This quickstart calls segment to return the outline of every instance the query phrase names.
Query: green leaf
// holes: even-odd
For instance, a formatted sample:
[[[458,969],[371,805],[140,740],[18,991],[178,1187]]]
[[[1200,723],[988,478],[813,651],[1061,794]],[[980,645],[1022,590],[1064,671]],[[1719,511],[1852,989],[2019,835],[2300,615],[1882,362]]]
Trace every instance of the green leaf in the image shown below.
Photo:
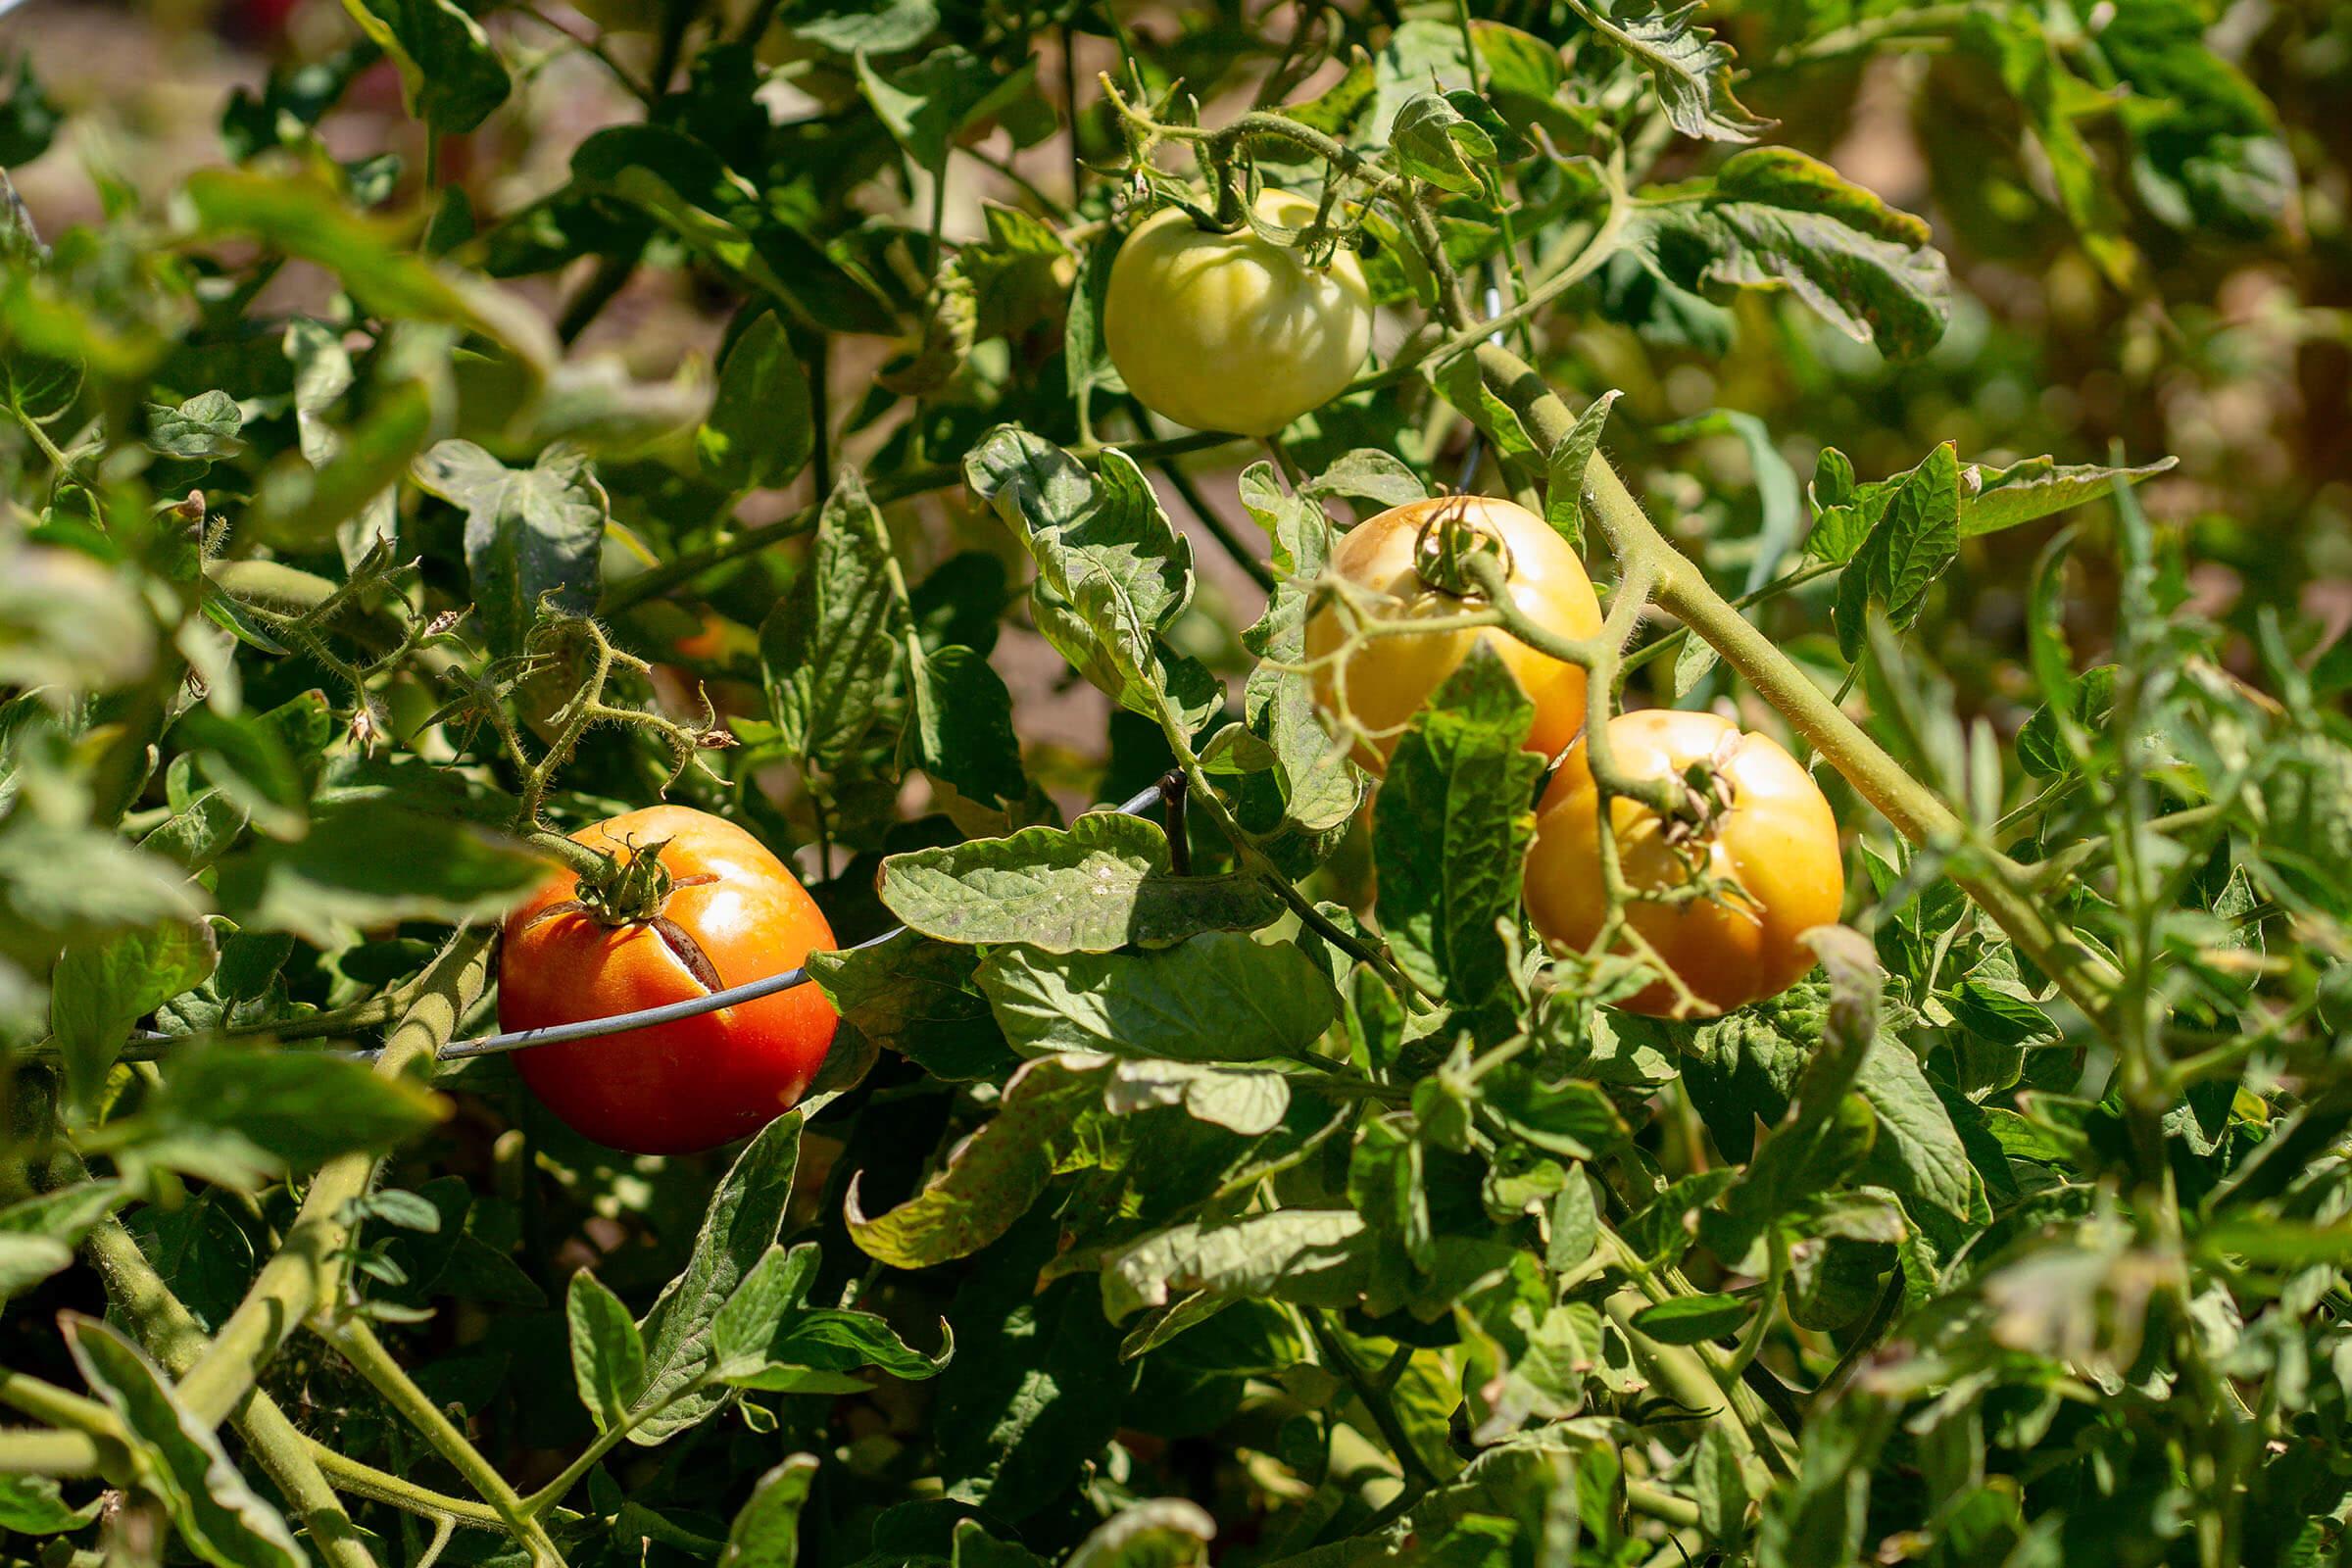
[[[1166,947],[1204,931],[1255,929],[1277,918],[1283,906],[1263,880],[1252,873],[1174,876],[1165,832],[1153,821],[1099,810],[1081,816],[1067,829],[1037,825],[1004,837],[893,856],[883,861],[879,891],[883,903],[906,925],[941,940],[958,943],[1022,943],[1049,953],[1106,953],[1126,946]]]
[[[1292,1103],[1288,1081],[1281,1073],[1241,1071],[1215,1066],[1165,1060],[1123,1061],[1114,1069],[1104,1094],[1104,1107],[1117,1116],[1159,1107],[1180,1107],[1194,1119],[1252,1138],[1270,1132],[1283,1121]]]
[[[1736,1446],[1719,1423],[1709,1422],[1702,1432],[1692,1457],[1691,1488],[1699,1508],[1699,1524],[1708,1541],[1722,1547],[1735,1547],[1744,1537],[1750,1494]]]
[[[1659,1344],[1679,1346],[1694,1345],[1733,1334],[1751,1316],[1757,1303],[1750,1298],[1720,1294],[1672,1297],[1636,1312],[1631,1319],[1633,1326]]]
[[[561,444],[545,448],[531,468],[513,470],[471,441],[451,440],[438,443],[416,460],[412,476],[421,489],[466,511],[465,552],[476,615],[491,651],[501,657],[515,657],[547,602],[564,614],[584,615],[594,609],[601,587],[601,553],[610,504],[583,452]]]
[[[1451,101],[1454,95],[1424,91],[1407,100],[1397,113],[1390,134],[1391,147],[1402,172],[1452,193],[1468,193],[1484,189],[1488,170],[1499,163],[1494,139]]]
[[[1535,826],[1529,802],[1544,761],[1522,747],[1535,710],[1497,656],[1482,639],[1413,720],[1391,760],[1373,828],[1381,927],[1401,968],[1418,983],[1463,1007],[1477,1006],[1494,994],[1506,978],[1509,952],[1497,922],[1516,919],[1523,860]]]
[[[202,893],[171,860],[133,849],[109,833],[50,825],[21,811],[0,828],[0,951],[24,963],[47,968],[61,947],[98,939],[114,931],[196,920],[206,911]]]
[[[977,1259],[950,1307],[951,1315],[986,1353],[961,1356],[939,1382],[934,1409],[942,1477],[950,1498],[986,1508],[988,1518],[1016,1523],[1066,1494],[1097,1461],[1118,1427],[1139,1370],[1121,1361],[1121,1334],[1104,1316],[1098,1290],[1086,1279],[1063,1279],[1039,1287],[1040,1270],[1054,1258],[1057,1228],[1041,1215]],[[869,1568],[893,1568],[903,1557],[890,1557]]]
[[[1017,1066],[975,977],[981,955],[971,947],[940,942],[910,930],[866,948],[810,954],[806,963],[811,976],[848,1022],[876,1044],[902,1052],[933,1076],[955,1081],[997,1080]]]
[[[760,659],[782,743],[793,753],[824,767],[839,765],[869,727],[904,652],[908,612],[884,518],[854,474],[844,474],[824,506],[808,559],[787,599],[779,601],[760,628]]]
[[[15,688],[52,687],[60,695],[126,686],[142,678],[154,663],[157,638],[152,616],[139,601],[133,578],[110,569],[76,551],[33,545],[11,539],[0,542],[0,686]],[[0,367],[14,356],[0,356]]]
[[[1104,1309],[1114,1321],[1193,1292],[1273,1298],[1310,1305],[1345,1307],[1358,1304],[1368,1279],[1374,1239],[1361,1216],[1352,1210],[1297,1208],[1250,1216],[1238,1220],[1187,1223],[1163,1230],[1120,1250],[1108,1259],[1102,1279]]]
[[[1293,944],[1261,944],[1241,932],[1209,932],[1153,952],[1051,954],[1015,945],[994,949],[976,976],[1007,1040],[1022,1052],[1092,1052],[1123,1057],[1203,1061],[1244,1061],[1303,1056],[1337,1017],[1337,999],[1325,974]]]
[[[2057,465],[2049,456],[2021,460],[1997,470],[1971,463],[1961,470],[1958,536],[1966,540],[2043,518],[2110,494],[2118,484],[2135,484],[2145,478],[2171,470],[2179,460],[2169,457],[2144,466],[2116,467],[2093,465]]]
[[[730,1526],[727,1541],[718,1560],[720,1568],[795,1568],[799,1558],[799,1520],[820,1462],[813,1454],[795,1453],[761,1476]]]
[[[1917,621],[1929,588],[1956,557],[1958,544],[1959,475],[1953,445],[1946,441],[1893,484],[1883,513],[1840,578],[1834,615],[1840,651],[1849,662],[1858,659],[1865,640],[1868,605],[1879,604],[1897,631]]]
[[[713,1318],[774,1243],[790,1195],[800,1148],[801,1116],[791,1111],[765,1126],[737,1156],[708,1205],[686,1268],[666,1286],[638,1327],[647,1351],[645,1388],[630,1407],[633,1414],[657,1405],[663,1406],[630,1432],[630,1442],[643,1446],[658,1444],[703,1421],[731,1396],[727,1390],[709,1390],[681,1397],[680,1391],[709,1365]]]
[[[365,33],[394,61],[399,70],[407,113],[427,122],[437,134],[462,134],[472,130],[510,96],[513,83],[478,23],[449,0],[344,0],[344,7]]]
[[[909,644],[911,710],[901,756],[967,798],[984,805],[1009,805],[1026,799],[1028,784],[1014,728],[1010,693],[985,657],[971,649],[951,644],[926,654],[918,644]]]
[[[1069,291],[1063,335],[1065,384],[1072,400],[1091,421],[1098,393],[1114,396],[1127,391],[1123,378],[1109,356],[1103,325],[1108,282],[1120,238],[1115,231],[1079,250],[1076,275]]]
[[[242,427],[242,415],[236,401],[223,391],[207,391],[176,406],[147,404],[148,445],[160,453],[184,459],[211,460],[233,456],[238,450],[237,437]]]
[[[579,194],[609,199],[644,213],[709,261],[785,305],[803,324],[827,332],[896,332],[897,319],[869,279],[794,228],[711,150],[676,129],[653,124],[621,124],[597,131],[577,146],[571,160],[572,189]]]
[[[1938,342],[1948,320],[1950,286],[1946,259],[1931,245],[1927,224],[1841,178],[1828,166],[1792,149],[1769,146],[1740,153],[1724,165],[1712,181],[1694,181],[1646,200],[1629,225],[1629,246],[1663,279],[1685,289],[1759,287],[1789,290],[1846,335],[1876,345],[1890,358],[1914,358]]]
[[[1091,1533],[1066,1561],[1063,1568],[1187,1568],[1206,1561],[1206,1544],[1216,1531],[1211,1517],[1197,1504],[1182,1498],[1166,1497],[1132,1503]]]
[[[965,129],[1014,108],[1031,89],[1037,67],[1034,58],[1001,76],[990,64],[957,45],[927,50],[917,62],[887,76],[861,52],[855,57],[858,85],[879,119],[918,167],[936,172]]]
[[[164,1002],[198,985],[213,973],[219,954],[212,926],[203,920],[172,920],[68,945],[51,980],[51,1028],[64,1062],[69,1102],[78,1107],[94,1107],[109,1073],[137,1021]]]
[[[56,1480],[37,1476],[0,1476],[0,1529],[25,1535],[58,1535],[82,1529],[95,1520],[106,1501],[102,1494],[76,1509],[66,1502]]]
[[[109,1214],[124,1194],[121,1183],[110,1180],[83,1181],[0,1207],[0,1302],[19,1295],[72,1264],[76,1249],[92,1229]],[[5,1504],[0,1502],[0,1524],[5,1524]]]
[[[189,176],[180,194],[202,227],[193,240],[246,234],[280,253],[316,264],[339,277],[364,309],[386,321],[439,321],[483,334],[502,345],[538,377],[559,356],[551,329],[538,310],[487,282],[416,254],[403,228],[352,210],[339,193],[316,179],[226,170],[206,170]]]
[[[1672,126],[1687,137],[1747,143],[1775,122],[1749,114],[1731,91],[1735,52],[1692,19],[1701,9],[1695,1],[1672,10],[1654,9],[1637,16],[1621,14],[1634,8],[1625,4],[1614,17],[1597,8],[1607,0],[1570,0],[1570,8],[1586,23],[1647,72]]]
[[[1658,431],[1657,440],[1678,442],[1711,434],[1735,435],[1744,446],[1762,513],[1753,557],[1741,594],[1754,594],[1771,580],[1788,551],[1796,544],[1800,519],[1796,475],[1781,454],[1768,426],[1754,416],[1738,410],[1715,409]]]
[[[1247,680],[1244,730],[1230,732],[1237,744],[1245,733],[1264,743],[1282,799],[1284,822],[1310,836],[1335,830],[1352,817],[1361,799],[1362,785],[1319,718],[1311,679],[1304,669],[1304,627],[1311,608],[1312,586],[1327,568],[1333,530],[1317,496],[1365,492],[1421,500],[1419,480],[1381,454],[1348,454],[1295,495],[1284,492],[1267,464],[1252,464],[1240,478],[1242,504],[1269,537],[1276,584],[1261,617],[1242,635],[1245,645],[1261,658]],[[1203,748],[1203,761],[1212,774],[1237,770],[1246,776],[1264,764],[1227,760],[1220,748],[1223,731]]]
[[[1596,396],[1578,416],[1568,435],[1546,455],[1546,519],[1571,547],[1581,551],[1584,535],[1582,501],[1585,474],[1615,401],[1623,394],[1612,388]]]
[[[328,799],[318,805],[310,832],[298,842],[261,841],[219,861],[220,900],[242,928],[288,931],[320,947],[337,947],[349,930],[410,919],[457,920],[499,915],[549,875],[548,862],[519,843],[449,815],[436,815],[372,800]]]
[[[820,1384],[848,1393],[865,1393],[866,1384],[838,1375],[869,1365],[895,1377],[919,1380],[935,1376],[953,1357],[953,1336],[943,1323],[943,1348],[937,1357],[927,1356],[907,1346],[884,1318],[866,1312],[808,1307],[806,1299],[819,1262],[813,1245],[805,1244],[789,1250],[773,1246],[712,1319],[710,1376],[737,1388],[821,1393]]]
[[[81,1136],[82,1148],[111,1152],[127,1167],[160,1166],[244,1189],[259,1185],[264,1178],[311,1170],[343,1152],[386,1152],[440,1122],[449,1111],[445,1100],[411,1081],[380,1077],[360,1061],[318,1053],[213,1045],[175,1050],[163,1076],[162,1087],[150,1093],[133,1116],[114,1120]]]
[[[2293,211],[2297,193],[2296,167],[2272,106],[2222,46],[2207,40],[2209,13],[2191,0],[2143,0],[2119,10],[2098,34],[2099,50],[2130,90],[2115,112],[2136,148],[2130,170],[2141,200],[2161,220],[2186,233],[2217,231],[2243,238],[2269,239]]]
[[[1019,538],[1039,566],[1032,610],[1040,628],[1092,681],[1125,707],[1158,722],[1164,716],[1193,732],[1223,705],[1223,687],[1198,661],[1172,654],[1157,640],[1190,603],[1194,583],[1190,545],[1171,524],[1136,464],[1115,449],[1102,455],[1100,472],[1093,475],[1065,451],[1009,425],[993,430],[965,459],[966,481]]]
[[[716,1370],[744,1363],[759,1364],[764,1360],[767,1345],[776,1337],[787,1315],[803,1310],[821,1260],[812,1243],[787,1249],[779,1244],[770,1246],[713,1316],[710,1329],[711,1366]]]
[[[75,1261],[75,1250],[64,1241],[44,1235],[0,1231],[0,1303],[23,1294],[71,1266]],[[0,1505],[0,1524],[6,1524],[4,1505]]]
[[[763,313],[737,337],[722,364],[711,413],[696,433],[696,449],[704,473],[725,489],[737,492],[779,487],[793,478],[809,463],[815,439],[808,380],[779,317],[771,311]]]
[[[973,1253],[1003,1235],[1043,1192],[1082,1116],[1101,1107],[1105,1066],[1080,1067],[1048,1057],[1025,1064],[1006,1084],[998,1114],[953,1151],[947,1163],[911,1200],[871,1220],[858,1207],[855,1181],[847,1200],[850,1238],[867,1254],[896,1268],[916,1269]]]
[[[601,1432],[610,1431],[623,1420],[646,1383],[645,1349],[637,1326],[620,1300],[586,1268],[573,1274],[566,1298],[571,1366],[579,1396]]]
[[[249,1488],[226,1456],[214,1433],[180,1405],[163,1373],[126,1339],[103,1322],[69,1312],[62,1320],[67,1346],[91,1390],[121,1418],[129,1440],[131,1468],[140,1487],[161,1501],[184,1543],[199,1556],[220,1568],[305,1568],[307,1560],[282,1518]]]
[[[1878,1132],[1864,1168],[1866,1178],[1898,1194],[1908,1202],[1926,1205],[1962,1222],[1970,1217],[1971,1172],[1965,1147],[1946,1107],[1909,1049],[1898,1040],[1881,1039],[1865,1057],[1854,1086],[1877,1115]]]
[[[1152,636],[1165,629],[1190,602],[1193,586],[1190,542],[1176,532],[1138,466],[1117,450],[1104,453],[1100,472],[1093,474],[1061,449],[1015,427],[1000,427],[966,457],[966,477],[976,496],[989,502],[1036,561],[1041,576],[1132,664],[1144,664],[1144,649]]]

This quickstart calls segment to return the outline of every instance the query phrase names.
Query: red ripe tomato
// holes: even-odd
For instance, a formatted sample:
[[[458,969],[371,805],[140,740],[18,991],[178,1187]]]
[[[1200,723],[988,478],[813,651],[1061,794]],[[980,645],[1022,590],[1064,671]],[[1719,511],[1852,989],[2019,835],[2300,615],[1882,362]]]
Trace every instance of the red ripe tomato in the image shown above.
[[[506,921],[500,964],[499,1017],[503,1029],[519,1030],[598,1018],[696,997],[799,966],[809,953],[835,946],[827,921],[788,868],[740,826],[688,808],[661,806],[616,816],[572,835],[576,841],[615,856],[621,871],[612,887],[584,889],[570,870],[555,876]],[[567,1125],[594,1141],[635,1153],[679,1153],[706,1150],[748,1135],[795,1104],[812,1081],[833,1040],[838,1016],[817,986],[805,986],[688,1019],[519,1052],[515,1062],[528,1087]]]

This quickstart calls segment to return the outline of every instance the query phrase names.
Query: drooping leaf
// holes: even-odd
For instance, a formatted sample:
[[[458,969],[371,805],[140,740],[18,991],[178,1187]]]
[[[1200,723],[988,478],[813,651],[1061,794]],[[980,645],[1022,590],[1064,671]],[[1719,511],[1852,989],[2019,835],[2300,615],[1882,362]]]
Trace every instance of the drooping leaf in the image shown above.
[[[140,1487],[162,1502],[183,1542],[202,1558],[221,1568],[304,1568],[307,1559],[279,1513],[251,1490],[223,1452],[218,1437],[180,1404],[165,1376],[139,1349],[107,1323],[70,1313],[64,1320],[66,1343],[90,1388],[114,1410],[130,1437],[132,1464]]]
[[[1506,978],[1506,949],[1495,923],[1516,913],[1522,865],[1535,824],[1528,803],[1544,760],[1522,749],[1535,710],[1494,651],[1481,640],[1413,720],[1393,755],[1374,823],[1374,849],[1380,876],[1379,916],[1396,960],[1415,981],[1462,1006],[1475,1006],[1494,994]]]
[[[715,482],[734,492],[785,485],[806,466],[812,454],[814,441],[809,383],[779,317],[767,311],[736,338],[720,368],[716,395],[709,416],[696,434],[696,450],[705,472]]]
[[[808,561],[787,599],[779,601],[760,628],[760,657],[778,728],[789,752],[829,767],[845,758],[873,722],[884,691],[903,657],[908,612],[902,582],[892,568],[891,541],[882,515],[854,475],[845,475],[825,503]]]
[[[416,460],[412,475],[419,487],[466,512],[465,548],[475,612],[491,650],[504,658],[518,654],[545,602],[563,613],[582,616],[594,609],[601,587],[601,552],[610,504],[583,452],[558,444],[544,449],[531,468],[513,469],[470,441],[441,441]]]
[[[981,956],[972,948],[935,940],[908,930],[871,947],[809,955],[808,971],[843,1016],[876,1044],[902,1052],[936,1077],[964,1081],[1001,1078],[1017,1065],[975,976]]]
[[[1102,1278],[1103,1305],[1114,1321],[1194,1291],[1276,1298],[1311,1305],[1346,1307],[1357,1303],[1367,1283],[1373,1237],[1360,1214],[1348,1209],[1287,1209],[1227,1222],[1187,1223],[1162,1231],[1123,1249],[1107,1262]]]
[[[1717,41],[1709,29],[1695,19],[1701,8],[1696,2],[1670,9],[1659,7],[1629,16],[1635,5],[1607,9],[1608,0],[1570,0],[1571,8],[1585,23],[1646,70],[1674,129],[1689,137],[1747,143],[1775,122],[1753,116],[1732,92],[1733,49]]]
[[[632,1414],[660,1404],[660,1412],[644,1419],[630,1433],[631,1443],[657,1445],[706,1419],[731,1396],[728,1390],[707,1390],[683,1396],[679,1392],[709,1364],[712,1319],[776,1239],[799,1157],[801,1117],[789,1112],[764,1127],[738,1155],[710,1200],[685,1269],[666,1286],[638,1327],[645,1347],[645,1385],[631,1407]]]
[[[1178,877],[1171,872],[1166,834],[1156,823],[1119,813],[1097,810],[1080,817],[1067,829],[1038,825],[1002,838],[894,856],[882,863],[881,901],[906,925],[941,940],[958,943],[1022,943],[1049,953],[1106,953],[1125,946],[1165,947],[1205,931],[1255,929],[1277,917],[1282,906],[1262,879],[1249,873]]]
[[[1013,944],[994,949],[976,975],[1008,1041],[1023,1052],[1064,1051],[1182,1060],[1242,1061],[1299,1056],[1337,1017],[1337,1000],[1324,974],[1292,944],[1261,944],[1237,932],[1208,932],[1167,948],[1138,954],[1046,953]]]
[[[449,0],[344,0],[345,9],[360,26],[398,66],[408,113],[428,122],[436,133],[461,134],[471,130],[509,98],[511,79],[479,24]]]
[[[868,1219],[857,1205],[855,1185],[850,1192],[849,1234],[868,1255],[899,1268],[921,1268],[975,1252],[1004,1234],[1030,1206],[1054,1172],[1080,1117],[1101,1106],[1106,1064],[1080,1065],[1049,1057],[1027,1063],[1006,1085],[998,1114],[952,1152],[945,1166],[911,1199],[883,1214]]]
[[[1643,262],[1668,281],[1685,289],[1758,287],[1789,290],[1846,334],[1899,360],[1923,353],[1940,338],[1949,318],[1949,270],[1923,220],[1886,205],[1878,196],[1844,180],[1827,166],[1789,148],[1766,147],[1743,152],[1726,163],[1714,178],[1678,187],[1645,204],[1629,227],[1630,243]]]

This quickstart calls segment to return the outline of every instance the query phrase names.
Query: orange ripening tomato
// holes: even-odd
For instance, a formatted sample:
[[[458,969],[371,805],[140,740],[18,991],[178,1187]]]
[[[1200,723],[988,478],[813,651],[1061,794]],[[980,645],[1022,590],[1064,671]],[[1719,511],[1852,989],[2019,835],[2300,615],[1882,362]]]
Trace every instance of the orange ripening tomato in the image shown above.
[[[615,856],[617,874],[606,888],[583,888],[573,872],[562,871],[507,918],[500,963],[499,1014],[502,1030],[521,1030],[597,1018],[694,998],[799,966],[809,953],[835,946],[828,922],[789,869],[745,830],[716,816],[682,807],[661,806],[617,816],[573,834],[575,841]],[[525,1084],[569,1127],[600,1144],[640,1154],[697,1152],[750,1134],[797,1103],[814,1077],[834,1038],[838,1014],[816,985],[808,984],[710,1013],[604,1037],[532,1048],[515,1054]]]
[[[1626,906],[1627,920],[1701,1003],[1720,1011],[1778,995],[1809,971],[1817,959],[1800,935],[1840,917],[1844,882],[1838,828],[1830,805],[1803,767],[1777,742],[1710,713],[1645,710],[1617,716],[1607,729],[1614,765],[1632,777],[1685,779],[1702,763],[1712,782],[1692,789],[1693,813],[1669,825],[1650,808],[1620,796],[1612,800],[1612,825],[1626,881],[1636,896],[1688,886],[1697,865],[1727,886],[1723,895],[1676,905],[1637,899]],[[1563,764],[1543,798],[1526,870],[1525,901],[1535,927],[1554,946],[1584,952],[1599,934],[1606,909],[1599,863],[1596,794],[1582,743]],[[1662,979],[1621,1004],[1634,1012],[1670,1017],[1680,998]]]
[[[1496,627],[1390,635],[1364,639],[1343,661],[1332,658],[1348,639],[1349,623],[1328,603],[1309,620],[1304,637],[1318,703],[1337,727],[1346,715],[1360,733],[1355,750],[1358,762],[1378,774],[1412,717],[1482,638],[1495,652],[1536,707],[1526,748],[1550,758],[1569,746],[1584,725],[1587,677],[1582,667],[1539,653]],[[1443,617],[1476,610],[1479,602],[1434,587],[1422,574],[1430,530],[1449,523],[1473,529],[1502,549],[1513,602],[1527,616],[1563,638],[1584,638],[1600,631],[1603,616],[1577,553],[1544,519],[1507,500],[1474,496],[1444,496],[1396,507],[1361,523],[1339,539],[1330,563],[1331,573],[1387,599],[1364,612],[1375,619]]]

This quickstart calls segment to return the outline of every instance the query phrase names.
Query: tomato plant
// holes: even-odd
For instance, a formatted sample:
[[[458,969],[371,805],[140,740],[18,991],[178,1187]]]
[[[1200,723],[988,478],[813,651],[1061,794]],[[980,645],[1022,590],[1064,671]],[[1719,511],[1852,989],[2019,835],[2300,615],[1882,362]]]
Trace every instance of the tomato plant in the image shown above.
[[[2340,7],[2074,0],[938,5],[934,0],[306,0],[247,9],[23,2],[0,9],[0,1549],[6,1564],[1396,1568],[2334,1563],[2350,1556],[2352,1363],[2352,641],[2345,637],[2349,24]]]

